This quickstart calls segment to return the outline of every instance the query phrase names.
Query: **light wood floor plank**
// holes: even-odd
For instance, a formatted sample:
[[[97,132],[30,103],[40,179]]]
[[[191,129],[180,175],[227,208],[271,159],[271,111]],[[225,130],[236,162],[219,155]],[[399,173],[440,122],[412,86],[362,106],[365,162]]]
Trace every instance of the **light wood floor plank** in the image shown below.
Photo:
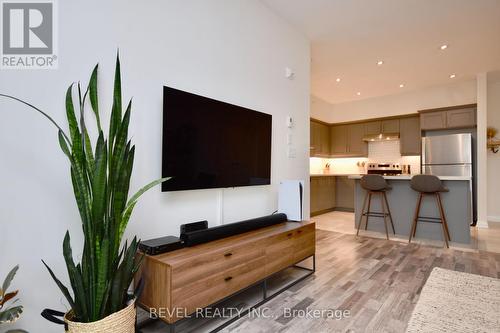
[[[278,318],[271,319],[257,318],[244,318],[224,330],[224,332],[325,332],[403,332],[411,315],[425,281],[434,267],[438,267],[495,277],[500,275],[500,255],[483,251],[469,252],[453,249],[447,249],[419,244],[410,244],[374,238],[362,237],[317,229],[317,270],[315,276],[306,280],[264,306],[270,306]],[[311,309],[338,309],[351,311],[351,317],[338,320],[326,318],[316,319],[291,318],[287,320],[279,319],[285,307],[296,306],[301,303]],[[291,294],[299,302],[290,305]]]

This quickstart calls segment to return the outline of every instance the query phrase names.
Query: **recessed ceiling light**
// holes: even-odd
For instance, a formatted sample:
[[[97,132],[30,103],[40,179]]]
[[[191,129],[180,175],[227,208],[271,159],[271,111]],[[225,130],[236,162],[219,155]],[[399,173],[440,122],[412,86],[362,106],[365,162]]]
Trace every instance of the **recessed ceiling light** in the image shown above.
[[[400,84],[399,86],[400,88],[404,88],[404,84]]]
[[[451,74],[449,77],[452,79],[456,77],[456,74]]]
[[[341,81],[341,79],[340,78],[336,78],[336,81],[337,83]]]
[[[359,92],[355,93],[359,96],[361,95],[361,92]]]
[[[380,66],[384,64],[384,61],[380,60],[377,62],[378,67],[379,66]]]
[[[448,48],[448,45],[446,44],[444,44],[439,47],[441,48],[439,49],[444,50]]]

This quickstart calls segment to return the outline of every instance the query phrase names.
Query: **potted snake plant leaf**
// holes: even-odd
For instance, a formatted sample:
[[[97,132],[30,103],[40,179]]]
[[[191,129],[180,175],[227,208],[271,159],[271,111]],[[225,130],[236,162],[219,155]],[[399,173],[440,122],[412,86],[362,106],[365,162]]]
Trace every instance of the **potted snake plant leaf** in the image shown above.
[[[70,289],[59,280],[49,266],[43,261],[51,276],[70,305],[71,309],[58,323],[64,323],[68,332],[134,332],[135,314],[134,295],[130,295],[128,291],[134,276],[141,263],[141,257],[137,256],[139,242],[135,236],[131,242],[122,243],[123,236],[130,218],[140,196],[148,190],[169,179],[163,178],[151,182],[129,197],[130,181],[134,163],[135,147],[128,138],[128,131],[133,101],[128,102],[126,109],[122,109],[120,61],[117,55],[114,80],[113,99],[108,131],[106,136],[101,123],[98,94],[98,64],[93,70],[87,88],[83,91],[80,84],[71,84],[67,90],[65,99],[66,113],[69,129],[68,134],[46,113],[31,104],[12,96],[6,95],[2,96],[17,100],[41,113],[57,127],[59,146],[69,161],[72,186],[82,224],[84,240],[83,251],[80,262],[75,262],[71,246],[70,235],[67,231],[63,243],[63,254],[70,282]],[[86,110],[89,101],[98,135],[96,139],[92,141],[87,127]],[[45,313],[44,317],[54,319],[54,311],[50,314]],[[77,97],[77,103],[73,99],[74,93]]]

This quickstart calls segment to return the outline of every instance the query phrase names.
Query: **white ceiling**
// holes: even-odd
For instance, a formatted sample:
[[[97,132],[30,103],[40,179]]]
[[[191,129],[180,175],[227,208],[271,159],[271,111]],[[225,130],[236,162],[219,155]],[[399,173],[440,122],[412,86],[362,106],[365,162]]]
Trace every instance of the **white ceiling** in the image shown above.
[[[266,5],[301,31],[311,40],[311,94],[332,103],[337,103],[396,93],[473,78],[476,73],[500,69],[500,0],[262,0]],[[444,52],[439,48],[444,44],[450,45]],[[384,61],[383,66],[377,66],[378,59]],[[453,73],[457,76],[453,80],[448,77]],[[336,82],[337,77],[341,77],[341,83]]]

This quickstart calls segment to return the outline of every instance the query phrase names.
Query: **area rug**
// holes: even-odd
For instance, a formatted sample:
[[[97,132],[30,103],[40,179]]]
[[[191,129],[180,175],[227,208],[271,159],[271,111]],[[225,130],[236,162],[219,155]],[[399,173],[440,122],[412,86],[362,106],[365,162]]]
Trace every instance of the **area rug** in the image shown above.
[[[408,325],[406,332],[410,333],[417,332],[455,332],[500,332],[500,280],[493,278],[438,268],[434,268],[423,288]]]

